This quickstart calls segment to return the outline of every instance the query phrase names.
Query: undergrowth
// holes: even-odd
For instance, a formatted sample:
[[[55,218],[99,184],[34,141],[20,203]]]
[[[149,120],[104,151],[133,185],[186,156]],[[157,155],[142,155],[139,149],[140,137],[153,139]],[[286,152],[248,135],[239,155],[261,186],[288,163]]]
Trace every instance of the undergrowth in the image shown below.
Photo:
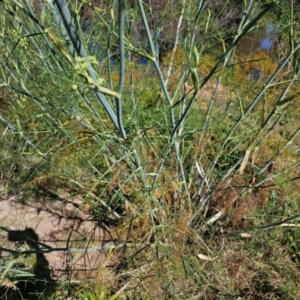
[[[95,24],[90,33],[70,24],[78,20],[83,3],[69,4],[70,11],[55,1],[44,5],[42,15],[31,11],[29,1],[3,1],[0,6],[4,12],[0,19],[2,27],[0,61],[1,180],[0,195],[3,201],[13,195],[26,206],[36,202],[60,200],[67,194],[70,199],[77,199],[76,209],[89,215],[96,229],[104,231],[101,247],[102,264],[95,266],[95,273],[68,270],[60,277],[50,268],[46,258],[39,264],[44,251],[54,252],[38,239],[42,237],[29,235],[32,229],[16,228],[0,220],[2,242],[0,266],[2,273],[0,280],[2,298],[45,299],[64,297],[77,299],[299,299],[299,238],[297,229],[299,217],[298,193],[299,177],[299,94],[298,44],[294,35],[298,28],[293,9],[285,16],[291,25],[277,24],[278,37],[277,48],[289,42],[291,46],[280,60],[269,52],[260,50],[245,56],[234,51],[236,45],[255,25],[264,28],[282,6],[270,1],[244,2],[244,13],[234,34],[230,31],[230,39],[224,39],[224,28],[218,27],[218,13],[207,8],[199,1],[196,13],[185,0],[180,11],[176,5],[177,30],[182,25],[182,34],[175,30],[177,36],[170,51],[166,51],[160,61],[156,49],[158,41],[153,37],[160,32],[160,27],[148,27],[153,16],[151,9],[140,1],[122,11],[122,1],[112,1],[110,14],[94,6],[92,12]],[[89,232],[74,241],[68,240],[65,249],[70,252],[83,249],[87,252],[98,247]],[[144,27],[143,44],[123,29],[130,24],[129,16],[134,17],[135,25]],[[168,4],[162,8],[161,22],[167,22]],[[91,49],[91,43],[102,46],[98,57]],[[125,14],[126,23],[114,16]],[[45,289],[35,289],[43,281]],[[96,31],[103,32],[96,39]],[[180,24],[181,17],[187,20]]]

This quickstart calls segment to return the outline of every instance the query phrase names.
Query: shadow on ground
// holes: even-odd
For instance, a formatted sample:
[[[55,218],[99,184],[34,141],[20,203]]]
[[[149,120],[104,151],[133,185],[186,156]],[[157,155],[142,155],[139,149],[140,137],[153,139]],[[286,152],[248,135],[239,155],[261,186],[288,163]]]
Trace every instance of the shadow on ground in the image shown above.
[[[39,295],[52,293],[57,282],[78,282],[95,278],[99,269],[109,269],[117,263],[117,255],[112,250],[116,248],[108,227],[94,220],[88,212],[84,212],[84,205],[83,200],[69,196],[62,197],[52,194],[47,198],[44,193],[44,199],[37,202],[32,201],[20,203],[16,196],[6,200],[0,199],[0,265],[2,269],[1,273],[6,275],[1,278],[0,299],[38,299]]]

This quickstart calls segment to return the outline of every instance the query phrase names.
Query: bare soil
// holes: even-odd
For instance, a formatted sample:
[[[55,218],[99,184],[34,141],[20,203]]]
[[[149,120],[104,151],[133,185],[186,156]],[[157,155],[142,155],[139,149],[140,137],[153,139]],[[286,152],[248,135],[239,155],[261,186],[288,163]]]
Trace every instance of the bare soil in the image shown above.
[[[80,279],[95,278],[99,268],[103,269],[113,264],[113,260],[112,255],[108,255],[114,247],[104,227],[100,228],[87,212],[86,214],[80,209],[83,204],[83,200],[70,197],[60,197],[56,200],[42,199],[38,202],[30,201],[26,203],[21,203],[20,197],[11,197],[3,200],[0,193],[0,225],[2,230],[0,230],[1,241],[0,246],[1,252],[1,257],[9,256],[9,250],[24,251],[24,244],[28,245],[25,250],[31,249],[48,252],[42,254],[45,258],[43,268],[47,268],[51,275],[51,279]]]

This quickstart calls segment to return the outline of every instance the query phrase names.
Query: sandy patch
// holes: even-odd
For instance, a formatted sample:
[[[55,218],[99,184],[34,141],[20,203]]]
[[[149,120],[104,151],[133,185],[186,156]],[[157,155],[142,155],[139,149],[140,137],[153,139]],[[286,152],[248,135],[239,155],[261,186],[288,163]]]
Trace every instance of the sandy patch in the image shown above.
[[[34,202],[23,204],[15,196],[7,200],[0,199],[0,224],[3,230],[0,230],[1,240],[0,244],[1,250],[1,255],[0,259],[11,255],[6,249],[19,251],[23,251],[26,244],[25,250],[38,250],[43,252],[44,267],[50,269],[51,279],[57,279],[66,277],[74,279],[94,278],[99,268],[102,269],[113,264],[112,251],[115,247],[111,241],[104,227],[100,228],[90,215],[82,212],[80,208],[82,201],[74,199],[66,199],[60,198],[53,200],[45,200],[35,204]],[[61,250],[56,251],[57,247]]]

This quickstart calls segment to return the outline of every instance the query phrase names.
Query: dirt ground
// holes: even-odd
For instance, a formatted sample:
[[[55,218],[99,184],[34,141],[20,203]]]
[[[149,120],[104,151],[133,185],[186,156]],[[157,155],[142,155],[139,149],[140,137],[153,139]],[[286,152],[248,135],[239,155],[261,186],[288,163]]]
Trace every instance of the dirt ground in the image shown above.
[[[97,271],[113,264],[112,251],[115,247],[108,235],[105,228],[100,228],[88,213],[83,213],[80,208],[84,200],[68,197],[58,197],[54,200],[44,199],[38,202],[32,201],[25,203],[19,197],[15,196],[4,199],[0,189],[0,259],[11,256],[9,250],[23,251],[30,250],[41,250],[49,253],[42,253],[43,259],[43,268],[47,269],[52,279],[59,279],[70,278],[75,280],[95,278]],[[60,248],[59,252],[54,249]]]

